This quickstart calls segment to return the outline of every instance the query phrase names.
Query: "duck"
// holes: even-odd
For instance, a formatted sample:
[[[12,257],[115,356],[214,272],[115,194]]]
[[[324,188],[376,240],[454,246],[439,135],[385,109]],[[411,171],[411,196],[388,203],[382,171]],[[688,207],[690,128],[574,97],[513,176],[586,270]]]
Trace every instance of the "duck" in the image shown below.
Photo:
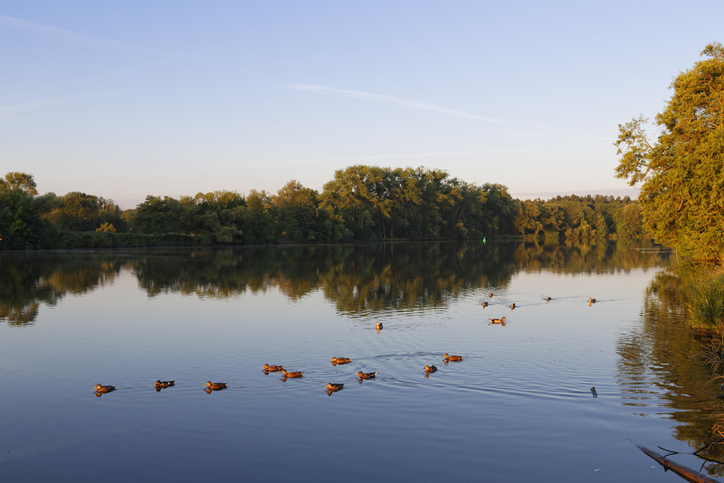
[[[503,317],[499,319],[497,318],[492,318],[488,319],[490,320],[489,326],[491,324],[500,324],[505,325],[506,323],[506,317]]]
[[[546,296],[545,300],[547,301],[545,302],[548,302],[552,300],[553,299],[549,296]]]
[[[492,298],[494,294],[491,292],[487,295],[491,298]]]
[[[516,306],[515,303],[511,303],[510,306],[511,310],[514,310]]]
[[[376,329],[378,330],[383,329],[383,324],[381,322],[377,322],[376,325]]]
[[[98,393],[108,393],[116,390],[115,386],[97,384],[94,390]]]
[[[325,389],[330,392],[335,392],[340,390],[343,389],[344,384],[342,383],[328,383]]]
[[[589,297],[589,304],[596,303],[596,299]]]
[[[303,377],[303,371],[289,372],[285,371],[287,370],[282,369],[281,371],[284,377],[287,378],[298,378]]]
[[[336,365],[337,364],[346,364],[351,362],[351,360],[350,358],[338,357],[333,357],[331,360],[332,363]]]
[[[489,305],[488,302],[484,301],[482,303],[482,307],[484,308],[488,306]]]
[[[444,359],[447,361],[461,361],[463,360],[463,356],[453,355],[451,356],[446,353],[444,355]]]
[[[169,381],[164,381],[158,380],[155,382],[155,386],[158,390],[159,389],[170,387],[175,385],[175,380]]]
[[[427,365],[423,368],[426,373],[430,373],[435,372],[437,371],[437,367],[434,365]]]
[[[284,366],[278,365],[270,365],[266,364],[263,366],[263,370],[269,372],[276,372],[284,370]]]
[[[358,371],[357,377],[361,379],[368,379],[375,378],[377,373],[377,372],[368,373],[364,373],[360,371],[359,373]]]
[[[218,383],[220,382],[213,383],[209,380],[204,386],[208,388],[208,390],[215,391],[222,390],[227,388],[227,383]]]

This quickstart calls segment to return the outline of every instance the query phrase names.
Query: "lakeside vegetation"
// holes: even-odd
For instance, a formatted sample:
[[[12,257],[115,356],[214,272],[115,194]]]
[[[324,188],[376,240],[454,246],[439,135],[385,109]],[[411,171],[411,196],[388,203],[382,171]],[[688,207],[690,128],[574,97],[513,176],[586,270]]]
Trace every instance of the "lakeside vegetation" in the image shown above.
[[[512,198],[501,184],[472,184],[450,177],[445,171],[420,168],[397,169],[358,165],[337,172],[320,193],[293,180],[274,194],[253,190],[246,197],[232,191],[219,191],[175,198],[150,195],[134,209],[123,210],[110,199],[78,192],[58,196],[51,192],[39,197],[33,175],[10,171],[0,183],[0,250],[235,245],[289,243],[338,243],[359,241],[473,239],[524,236],[528,238],[567,239],[642,236],[641,208],[635,199],[607,196],[570,196],[522,201]]]

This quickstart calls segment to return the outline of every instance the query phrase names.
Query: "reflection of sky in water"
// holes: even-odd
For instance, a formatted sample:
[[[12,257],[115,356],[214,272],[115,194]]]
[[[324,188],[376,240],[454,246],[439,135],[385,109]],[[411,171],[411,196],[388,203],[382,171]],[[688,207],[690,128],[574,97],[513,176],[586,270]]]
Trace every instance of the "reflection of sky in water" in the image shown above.
[[[633,269],[626,273],[561,275],[548,272],[516,273],[507,286],[465,290],[446,307],[353,317],[340,316],[318,288],[294,302],[275,288],[218,299],[166,292],[150,298],[126,270],[113,283],[80,296],[68,295],[55,307],[42,306],[35,325],[16,329],[0,323],[0,374],[4,386],[2,402],[8,416],[0,425],[0,464],[15,481],[86,479],[102,471],[105,480],[154,479],[161,481],[197,481],[202,478],[243,478],[259,481],[366,481],[386,479],[401,481],[486,480],[587,481],[592,478],[657,481],[663,476],[629,442],[677,447],[668,421],[634,415],[665,412],[656,399],[634,409],[621,404],[625,397],[616,379],[616,341],[639,322],[643,292],[656,270]],[[305,372],[303,379],[282,381],[277,373],[265,375],[260,369],[266,362]],[[207,395],[201,389],[206,380],[229,382],[229,389]],[[91,391],[96,383],[117,385],[118,391],[96,398]],[[156,379],[177,379],[177,386],[156,393],[151,386]],[[358,383],[353,376],[359,371],[378,371],[377,379]],[[345,383],[345,389],[328,397],[323,388],[329,382]],[[463,354],[464,362],[443,364],[442,353]],[[333,367],[332,356],[352,357],[352,364]],[[488,326],[488,318],[506,316],[507,326]],[[424,378],[423,365],[436,364],[440,371]],[[385,323],[379,335],[373,328],[378,319]],[[590,386],[596,386],[599,398],[592,399]],[[600,301],[589,307],[588,295]]]

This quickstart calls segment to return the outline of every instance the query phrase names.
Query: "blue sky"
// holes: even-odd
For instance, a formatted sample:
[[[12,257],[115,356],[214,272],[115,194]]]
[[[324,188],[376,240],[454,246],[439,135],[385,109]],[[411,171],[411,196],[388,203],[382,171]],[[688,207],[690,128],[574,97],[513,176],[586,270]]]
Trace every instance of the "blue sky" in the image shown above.
[[[22,171],[34,174],[40,192],[80,191],[112,199],[125,208],[132,208],[150,194],[176,197],[217,190],[277,190],[292,179],[320,191],[336,170],[355,164],[440,168],[469,183],[504,183],[514,197],[525,198],[558,194],[627,193],[626,181],[615,179],[617,125],[641,114],[652,118],[665,106],[672,77],[695,64],[707,42],[724,42],[724,1],[497,2],[377,1],[357,2],[232,2],[162,1],[96,2],[4,0],[0,5],[0,172]]]

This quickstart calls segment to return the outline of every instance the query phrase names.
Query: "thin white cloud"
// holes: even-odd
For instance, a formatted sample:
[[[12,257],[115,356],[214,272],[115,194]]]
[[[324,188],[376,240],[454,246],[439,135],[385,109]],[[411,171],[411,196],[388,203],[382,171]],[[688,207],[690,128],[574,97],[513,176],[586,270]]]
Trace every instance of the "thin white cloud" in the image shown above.
[[[134,50],[179,58],[188,57],[188,55],[173,51],[154,48],[136,44],[112,40],[104,38],[82,34],[42,24],[27,21],[11,17],[0,15],[0,29],[11,29],[22,32],[25,36],[62,44],[80,47],[92,48],[115,49]]]
[[[433,112],[457,117],[497,124],[521,124],[544,128],[548,128],[545,126],[529,122],[517,121],[485,117],[462,111],[447,108],[430,103],[415,100],[380,94],[342,89],[313,85],[290,84],[281,87],[290,89],[332,95],[385,104],[397,105],[409,108]]]

